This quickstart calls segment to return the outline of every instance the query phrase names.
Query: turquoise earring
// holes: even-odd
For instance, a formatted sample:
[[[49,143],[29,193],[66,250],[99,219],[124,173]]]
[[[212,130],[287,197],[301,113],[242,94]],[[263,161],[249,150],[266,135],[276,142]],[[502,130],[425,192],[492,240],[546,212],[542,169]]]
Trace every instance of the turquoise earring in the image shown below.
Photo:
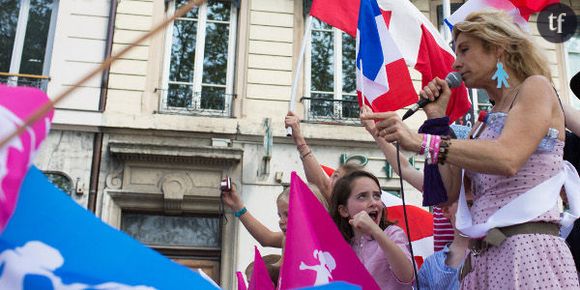
[[[504,70],[503,65],[503,63],[498,59],[497,63],[496,65],[497,69],[495,73],[492,77],[491,79],[497,81],[497,88],[502,88],[502,86],[504,86],[509,89],[509,83],[508,85],[507,79],[509,79],[509,77],[508,73]]]

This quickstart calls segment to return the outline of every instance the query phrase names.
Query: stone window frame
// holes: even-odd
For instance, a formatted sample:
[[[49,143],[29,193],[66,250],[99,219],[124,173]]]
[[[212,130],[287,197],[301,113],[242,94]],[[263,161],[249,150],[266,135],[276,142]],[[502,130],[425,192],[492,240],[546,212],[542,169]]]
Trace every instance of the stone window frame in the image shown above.
[[[343,54],[343,36],[350,37],[348,34],[336,28],[332,27],[313,17],[312,20],[311,34],[307,43],[304,58],[304,96],[302,100],[304,104],[305,112],[305,120],[309,122],[327,122],[349,124],[359,124],[358,113],[358,104],[356,91],[348,93],[343,91],[343,76],[344,78],[343,65],[344,61]],[[333,86],[332,91],[317,91],[312,89],[312,78],[317,76],[312,76],[312,41],[314,33],[332,33],[332,40],[333,52],[332,56],[333,66]],[[312,110],[313,102],[316,102],[316,98],[313,98],[313,94],[317,94],[332,95],[332,98],[328,100],[333,108],[333,112],[329,115],[318,115]],[[356,117],[351,117],[345,114],[345,108],[349,108],[352,106],[356,108]],[[327,26],[329,27],[319,27],[321,26]]]
[[[236,50],[238,13],[239,7],[231,0],[231,4],[229,26],[227,63],[226,76],[226,86],[220,85],[202,83],[205,46],[206,29],[208,21],[207,17],[208,5],[208,0],[198,7],[198,12],[196,34],[196,42],[194,66],[194,76],[191,83],[186,83],[169,80],[170,72],[174,25],[169,25],[166,31],[165,36],[162,76],[161,86],[162,85],[159,109],[160,113],[168,113],[205,115],[221,117],[231,117],[233,112],[232,105],[234,97]],[[224,110],[214,110],[201,108],[201,94],[203,86],[208,87],[225,87],[224,102]],[[168,100],[169,86],[173,84],[180,85],[188,85],[192,87],[192,107],[180,107],[168,106]],[[176,9],[175,4],[177,0],[167,1],[167,15],[173,15]],[[192,18],[188,18],[182,17],[177,20],[192,20]],[[225,23],[222,21],[212,21],[219,22]]]
[[[32,0],[18,0],[20,4],[18,15],[18,20],[16,24],[14,43],[12,49],[9,70],[2,75],[0,79],[0,83],[6,83],[10,85],[24,85],[37,87],[46,91],[49,78],[49,73],[57,18],[60,0],[52,0],[50,20],[47,36],[43,62],[42,72],[40,74],[27,72],[21,74],[21,67],[23,54],[25,50],[24,47],[26,40],[26,32],[29,22],[29,16]]]
[[[157,193],[146,190],[135,190],[126,187],[133,166],[146,166],[151,169],[175,168],[182,170],[206,170],[210,168],[221,172],[222,176],[235,176],[239,173],[243,150],[236,148],[217,148],[209,146],[177,146],[153,144],[134,144],[123,141],[110,140],[108,144],[111,168],[105,179],[100,216],[103,220],[116,229],[120,229],[122,211],[136,211],[156,213],[177,214],[194,214],[199,215],[219,213],[222,209],[221,201],[218,194],[203,194],[209,189],[195,190],[192,195],[181,189],[192,188],[191,180],[183,173],[166,174],[158,180],[159,186]],[[227,223],[223,223],[221,227],[220,284],[225,290],[233,287],[233,278],[235,273],[238,223],[231,213],[227,213]],[[176,253],[183,254],[191,253],[197,256],[201,253],[198,249],[184,249],[172,247],[153,247],[156,251],[171,255]],[[218,191],[217,184],[214,191]]]

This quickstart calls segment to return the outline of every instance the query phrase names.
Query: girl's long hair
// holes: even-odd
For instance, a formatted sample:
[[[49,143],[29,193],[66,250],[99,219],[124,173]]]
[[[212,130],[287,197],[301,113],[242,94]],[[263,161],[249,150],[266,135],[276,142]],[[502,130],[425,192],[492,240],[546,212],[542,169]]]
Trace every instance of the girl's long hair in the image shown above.
[[[340,205],[347,206],[347,202],[351,194],[353,184],[356,179],[366,177],[372,179],[376,184],[380,190],[380,184],[377,178],[372,174],[363,170],[357,170],[346,175],[337,180],[333,188],[331,201],[330,212],[332,218],[345,240],[346,240],[349,244],[354,236],[354,232],[351,225],[349,223],[349,218],[345,218],[341,216],[338,209]],[[378,226],[383,230],[394,223],[388,221],[385,217],[386,207],[385,207]]]

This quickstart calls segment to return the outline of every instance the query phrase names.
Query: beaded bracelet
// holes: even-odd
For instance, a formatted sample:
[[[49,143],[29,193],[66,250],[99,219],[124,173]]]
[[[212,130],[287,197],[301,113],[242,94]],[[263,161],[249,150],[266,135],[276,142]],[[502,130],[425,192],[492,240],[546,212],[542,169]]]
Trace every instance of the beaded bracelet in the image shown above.
[[[446,160],[447,154],[451,145],[451,141],[449,136],[444,136],[446,137],[443,137],[440,145],[438,157],[437,162],[442,165],[444,165]]]
[[[423,134],[423,140],[422,142],[420,151],[418,153],[419,155],[423,155],[425,153],[427,141],[427,135],[429,134]]]
[[[235,217],[239,218],[247,212],[247,208],[245,207],[244,207],[238,211],[237,210],[234,214]]]
[[[425,145],[424,143],[425,148],[424,153],[424,157],[426,161],[431,159],[431,155],[430,148],[429,148],[432,141],[432,137],[435,135],[428,134],[424,134],[428,137],[425,138]]]

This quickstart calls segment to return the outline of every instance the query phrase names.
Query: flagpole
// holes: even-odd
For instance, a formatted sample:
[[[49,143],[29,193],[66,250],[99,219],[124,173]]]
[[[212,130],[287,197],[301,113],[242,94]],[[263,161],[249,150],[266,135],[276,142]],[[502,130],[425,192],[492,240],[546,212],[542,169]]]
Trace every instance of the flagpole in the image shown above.
[[[311,32],[312,20],[312,16],[308,15],[305,25],[305,29],[304,34],[302,39],[301,48],[297,61],[295,69],[295,72],[293,80],[291,89],[291,93],[289,105],[289,111],[294,112],[296,108],[296,99],[298,84],[299,77],[301,76],[302,66],[306,48],[306,46],[309,40]],[[287,131],[287,136],[292,136],[292,128],[288,126]]]
[[[443,19],[448,19],[451,14],[451,9],[450,0],[444,0],[442,1],[443,11]],[[445,24],[443,29],[444,33],[444,39],[449,43],[451,40],[451,34],[449,30],[449,28],[448,30]]]
[[[79,87],[104,70],[108,68],[117,60],[139,44],[160,32],[168,25],[172,23],[175,19],[184,15],[194,7],[200,6],[203,2],[203,0],[190,0],[176,11],[173,16],[164,20],[147,33],[143,35],[116,54],[111,56],[103,61],[103,63],[93,70],[85,74],[81,79],[45,104],[28,117],[23,123],[18,125],[17,129],[0,141],[0,148],[4,147],[11,139],[19,135],[34,123],[49,112],[58,103],[68,96]]]

